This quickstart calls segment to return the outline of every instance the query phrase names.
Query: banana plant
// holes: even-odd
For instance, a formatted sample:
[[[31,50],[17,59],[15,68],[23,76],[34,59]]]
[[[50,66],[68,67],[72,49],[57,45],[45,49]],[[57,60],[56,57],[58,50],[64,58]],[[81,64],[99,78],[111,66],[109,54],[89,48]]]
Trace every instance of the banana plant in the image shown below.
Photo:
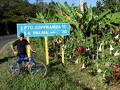
[[[52,14],[50,7],[47,12],[43,14],[43,13],[40,12],[36,13],[36,18],[31,18],[31,22],[34,23],[34,22],[37,23],[70,23],[71,27],[70,34],[70,36],[65,37],[65,48],[66,59],[71,59],[72,56],[74,60],[75,59],[81,57],[79,56],[77,56],[76,53],[76,48],[80,46],[81,45],[90,49],[91,55],[92,53],[95,57],[96,56],[98,48],[98,47],[102,42],[105,46],[106,45],[110,43],[112,39],[111,34],[116,27],[112,22],[111,24],[112,19],[111,21],[110,13],[109,11],[105,12],[98,16],[94,15],[92,11],[92,7],[88,8],[89,9],[85,12],[84,13],[80,11],[80,7],[76,7],[73,3],[72,6],[70,6],[66,3],[64,3],[64,5],[59,2],[58,3],[57,7],[56,5],[54,11],[55,12],[54,16],[52,18],[53,12]],[[52,45],[56,39],[61,39],[58,37],[51,37],[49,42],[51,46],[53,46]],[[75,56],[76,58],[74,58]],[[111,33],[108,33],[109,32]]]

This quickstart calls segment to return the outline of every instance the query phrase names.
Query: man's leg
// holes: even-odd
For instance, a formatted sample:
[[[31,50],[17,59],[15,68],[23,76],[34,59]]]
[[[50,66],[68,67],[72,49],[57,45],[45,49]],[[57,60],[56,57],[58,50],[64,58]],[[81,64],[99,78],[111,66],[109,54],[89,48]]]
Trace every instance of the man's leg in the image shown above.
[[[22,62],[23,61],[19,60],[16,62],[19,64],[19,68],[21,71],[22,67]]]
[[[18,60],[17,62],[19,65],[20,72],[22,68],[22,58],[24,58],[23,55],[19,54],[18,55]]]

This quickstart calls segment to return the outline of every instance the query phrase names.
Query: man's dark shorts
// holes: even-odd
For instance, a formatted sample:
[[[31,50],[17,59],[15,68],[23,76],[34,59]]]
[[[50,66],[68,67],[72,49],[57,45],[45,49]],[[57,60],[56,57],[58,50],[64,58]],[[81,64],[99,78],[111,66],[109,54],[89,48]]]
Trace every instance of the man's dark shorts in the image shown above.
[[[25,60],[23,59],[27,57],[27,54],[17,54],[18,58],[18,59],[17,63],[20,64],[22,64],[22,61],[24,61],[28,62],[30,60]]]

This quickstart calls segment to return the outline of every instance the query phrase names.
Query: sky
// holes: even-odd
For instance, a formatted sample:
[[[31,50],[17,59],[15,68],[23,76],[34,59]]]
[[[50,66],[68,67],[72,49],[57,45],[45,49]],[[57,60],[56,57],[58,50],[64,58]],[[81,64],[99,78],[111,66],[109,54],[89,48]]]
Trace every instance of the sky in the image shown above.
[[[61,3],[65,3],[63,2],[67,1],[70,6],[73,2],[77,7],[80,3],[80,0],[52,0],[52,1],[57,2],[60,1]],[[96,1],[99,1],[97,0],[85,0],[83,1],[88,3],[86,4],[89,6],[95,6],[96,5]],[[48,3],[51,2],[51,0],[43,0],[43,1]],[[32,3],[35,3],[36,0],[28,0]]]

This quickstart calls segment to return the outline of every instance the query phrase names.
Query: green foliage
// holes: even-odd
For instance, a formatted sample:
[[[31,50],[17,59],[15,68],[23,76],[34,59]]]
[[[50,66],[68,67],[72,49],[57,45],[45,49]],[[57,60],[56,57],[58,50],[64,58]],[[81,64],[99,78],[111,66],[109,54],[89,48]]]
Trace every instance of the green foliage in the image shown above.
[[[109,9],[113,12],[119,11],[119,7],[120,1],[118,0],[104,0],[104,3],[103,1],[105,8],[105,9]]]
[[[32,16],[33,17],[34,17],[34,13],[36,12],[33,12],[35,8],[34,5],[31,4],[27,2],[25,2],[21,0],[11,0],[13,1],[9,0],[4,0],[6,1],[0,1],[0,6],[1,4],[0,9],[1,9],[3,13],[2,12],[0,16],[1,18],[1,22],[21,22],[19,21],[25,22],[26,17]],[[23,20],[25,21],[22,21]]]
[[[120,12],[120,8],[119,4],[120,6],[120,1],[118,0],[99,0],[101,1],[97,1],[96,4],[96,5],[93,9],[95,14],[99,15],[105,11],[110,10],[110,12],[115,13],[116,12]]]
[[[115,23],[119,24],[119,27],[120,25],[119,22],[120,24],[120,12],[115,13],[111,14],[110,14],[106,17],[109,18],[111,23]]]
[[[46,90],[59,89],[57,90],[65,89],[63,90],[72,89],[79,89],[81,90],[85,88],[94,88],[92,87],[101,88],[106,88],[102,86],[104,85],[98,84],[97,84],[95,79],[90,77],[90,76],[82,72],[78,71],[81,68],[77,65],[76,67],[74,64],[70,64],[70,62],[66,67],[65,69],[62,64],[58,64],[53,61],[52,62],[49,66],[48,69],[49,70],[47,76],[44,78],[40,77],[39,73],[35,75],[26,74],[14,75],[16,74],[11,74],[8,70],[10,66],[14,61],[15,63],[14,59],[16,60],[16,58],[10,58],[7,54],[8,53],[12,52],[8,50],[9,48],[10,47],[6,47],[7,51],[8,52],[4,52],[4,58],[7,55],[7,58],[10,59],[6,62],[1,64],[0,77],[0,88],[4,90],[21,90],[19,89],[26,90],[35,90],[33,89],[40,90]],[[56,64],[57,65],[52,65],[52,64]],[[33,41],[34,43],[34,40]]]
[[[75,52],[77,47],[81,45],[82,45],[86,48],[88,48],[88,46],[91,50],[89,52],[90,56],[92,55],[96,56],[97,48],[100,44],[105,45],[105,47],[109,47],[108,43],[109,44],[110,44],[112,39],[113,38],[111,34],[116,27],[116,26],[111,23],[112,18],[108,16],[110,16],[110,11],[105,12],[101,13],[97,18],[95,15],[93,15],[92,7],[88,8],[88,10],[84,13],[80,12],[79,6],[78,8],[73,5],[71,7],[66,3],[65,2],[63,6],[59,1],[58,3],[58,7],[56,7],[56,11],[57,10],[54,17],[56,17],[53,19],[45,16],[47,15],[40,13],[40,12],[36,14],[36,19],[33,20],[39,21],[43,23],[55,22],[59,22],[70,23],[71,27],[71,33],[69,37],[67,38],[65,38],[65,50],[66,56],[65,58],[69,60],[74,59],[74,60],[79,59],[79,56],[76,56],[76,52]],[[54,44],[56,39],[54,38],[60,39],[57,37],[52,37],[50,38],[49,39],[49,46],[51,50],[54,50],[55,44]],[[86,60],[89,56],[89,54],[86,58],[86,55],[83,60],[86,62]],[[77,11],[81,17],[76,14]],[[51,16],[52,11],[48,14]],[[91,42],[92,39],[95,42]],[[106,55],[103,55],[106,57],[107,53]],[[32,20],[31,22],[33,22]],[[109,28],[111,29],[108,29]]]

